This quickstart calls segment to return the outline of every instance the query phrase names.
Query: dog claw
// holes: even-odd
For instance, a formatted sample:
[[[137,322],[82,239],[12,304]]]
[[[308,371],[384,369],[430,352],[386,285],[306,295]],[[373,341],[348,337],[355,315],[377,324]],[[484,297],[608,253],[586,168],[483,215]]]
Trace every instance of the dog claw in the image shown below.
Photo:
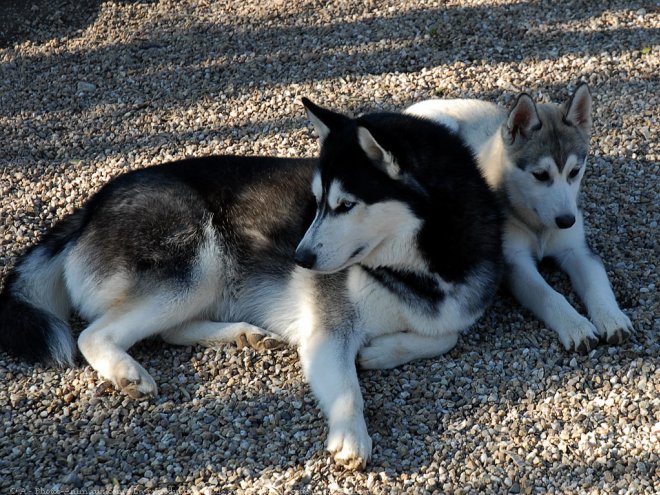
[[[121,391],[128,395],[132,399],[136,400],[151,396],[151,394],[145,393],[139,389],[140,381],[130,380],[126,378],[122,378],[119,383]]]
[[[577,346],[576,351],[581,354],[585,354],[589,352],[589,344],[585,341],[583,341]]]
[[[578,346],[576,347],[576,351],[581,354],[587,354],[598,345],[599,340],[597,338],[587,337],[586,339],[582,340]]]
[[[595,315],[596,324],[601,342],[611,345],[617,345],[621,344],[628,339],[634,330],[630,319],[620,310],[616,309],[616,311],[602,312]]]
[[[629,332],[623,329],[618,329],[605,338],[608,345],[618,345],[622,343],[626,340],[629,335]]]

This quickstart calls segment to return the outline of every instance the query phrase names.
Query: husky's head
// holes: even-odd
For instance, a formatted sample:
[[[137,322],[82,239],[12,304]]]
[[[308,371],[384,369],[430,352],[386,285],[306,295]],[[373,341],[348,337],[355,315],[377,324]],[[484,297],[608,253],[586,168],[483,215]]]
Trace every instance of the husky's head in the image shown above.
[[[316,216],[296,249],[295,260],[300,266],[322,272],[338,271],[354,263],[363,262],[377,252],[383,257],[394,250],[393,245],[397,244],[397,252],[411,251],[404,245],[410,242],[421,223],[410,208],[411,196],[423,194],[421,186],[411,177],[400,169],[394,156],[377,141],[365,123],[317,106],[306,99],[302,99],[309,117],[320,139],[321,147],[319,166],[312,180],[312,190],[317,202]]]
[[[562,105],[545,104],[537,106],[529,95],[523,93],[518,98],[501,130],[508,157],[512,164],[510,175],[506,183],[506,191],[513,210],[531,226],[537,228],[570,228],[575,222],[577,214],[577,199],[581,181],[584,174],[591,130],[591,97],[587,84],[580,84],[570,100]]]

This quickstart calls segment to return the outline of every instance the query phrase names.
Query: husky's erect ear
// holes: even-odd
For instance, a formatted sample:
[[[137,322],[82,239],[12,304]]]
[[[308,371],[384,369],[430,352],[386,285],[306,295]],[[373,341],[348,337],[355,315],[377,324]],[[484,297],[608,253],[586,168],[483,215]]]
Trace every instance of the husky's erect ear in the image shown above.
[[[575,92],[565,106],[564,123],[581,128],[586,134],[590,134],[592,123],[591,113],[592,107],[592,99],[587,83],[582,83],[576,88]]]
[[[321,107],[315,104],[306,98],[302,98],[302,102],[306,109],[307,114],[317,133],[320,139],[321,145],[323,143],[332,129],[338,127],[350,119],[345,116]]]
[[[361,126],[357,128],[358,139],[360,146],[367,156],[377,168],[388,174],[392,179],[398,179],[401,173],[400,168],[392,154],[384,149],[376,140],[368,129]]]
[[[533,99],[527,93],[521,93],[517,99],[515,104],[510,112],[507,120],[502,129],[502,136],[507,144],[513,144],[518,138],[529,138],[533,132],[540,129],[542,125]]]

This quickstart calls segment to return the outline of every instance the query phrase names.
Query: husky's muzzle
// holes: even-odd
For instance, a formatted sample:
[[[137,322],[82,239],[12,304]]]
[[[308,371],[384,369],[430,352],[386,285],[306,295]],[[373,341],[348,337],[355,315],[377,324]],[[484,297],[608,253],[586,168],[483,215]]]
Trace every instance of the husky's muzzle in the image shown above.
[[[316,263],[317,259],[316,253],[311,250],[304,247],[299,246],[296,250],[295,254],[294,259],[297,264],[303,268],[309,269],[313,269]]]

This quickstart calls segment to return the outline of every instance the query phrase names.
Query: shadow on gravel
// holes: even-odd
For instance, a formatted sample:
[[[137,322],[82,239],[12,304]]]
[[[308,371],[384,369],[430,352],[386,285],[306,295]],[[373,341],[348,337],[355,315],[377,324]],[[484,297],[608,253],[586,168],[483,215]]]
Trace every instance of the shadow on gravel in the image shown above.
[[[101,5],[106,0],[0,0],[0,49],[10,47],[16,44],[29,40],[35,43],[40,43],[63,36],[72,36],[94,22],[100,10]],[[154,3],[158,0],[119,0],[114,3]]]
[[[30,78],[46,67],[85,75],[87,81],[98,88],[81,106],[80,110],[105,103],[117,103],[123,91],[135,86],[153,104],[165,104],[197,99],[214,92],[229,98],[236,98],[255,89],[289,84],[393,72],[414,72],[426,67],[450,64],[458,61],[523,62],[527,59],[552,59],[572,53],[582,56],[608,51],[634,49],[640,38],[656,44],[660,34],[660,29],[604,28],[586,32],[539,28],[539,22],[546,26],[600,16],[604,11],[629,8],[623,0],[612,5],[597,2],[573,2],[565,0],[556,4],[551,12],[537,1],[490,7],[423,9],[398,15],[317,26],[297,25],[294,18],[278,28],[264,28],[262,24],[246,22],[240,26],[220,23],[197,23],[186,31],[152,30],[122,46],[112,45],[94,49],[60,53],[56,55],[18,57],[0,67],[0,76],[12,81],[14,87],[29,86]],[[162,85],[171,73],[188,74],[187,84],[164,93]],[[92,21],[101,1],[83,0],[80,12],[90,11],[87,22]],[[392,40],[392,33],[400,33],[397,41],[409,46],[394,51],[380,44]],[[484,46],[480,41],[484,32],[496,34],[500,42],[497,46]],[[39,101],[26,101],[20,111],[45,112]],[[70,88],[62,88],[63,103],[77,91],[73,83]],[[60,12],[74,8],[74,1],[59,2]],[[205,53],[193,48],[207,44],[214,39],[213,48]],[[560,3],[566,3],[565,17],[551,17],[562,9]],[[70,105],[55,106],[48,111],[71,110]],[[180,46],[181,50],[170,50],[164,57],[161,48]],[[56,24],[50,26],[50,38],[59,34]],[[291,50],[291,39],[296,40],[297,52]],[[21,0],[12,0],[9,5],[23,5]],[[84,18],[81,14],[72,25]],[[40,0],[38,5],[50,3]]]
[[[200,22],[183,31],[166,27],[139,34],[126,44],[37,56],[18,56],[0,66],[0,79],[15,89],[9,102],[0,94],[0,114],[10,118],[20,115],[34,115],[32,136],[44,136],[37,147],[21,150],[18,156],[38,154],[33,158],[57,161],[60,139],[52,130],[67,132],[71,115],[129,124],[136,112],[155,112],[200,102],[204,105],[223,102],[222,112],[231,112],[231,102],[259,90],[265,93],[283,85],[311,83],[315,81],[348,79],[382,73],[407,72],[464,61],[495,63],[524,63],[528,59],[552,59],[571,53],[581,56],[638,48],[641,39],[653,45],[660,33],[658,29],[601,28],[590,31],[568,31],[551,26],[597,17],[606,11],[629,9],[628,2],[560,1],[550,9],[536,1],[488,7],[422,9],[359,21],[307,26],[298,17],[284,18],[272,28],[245,18],[238,25]],[[70,34],[94,21],[102,2],[98,0],[48,2],[36,0],[36,10],[20,0],[10,0],[5,6],[4,22],[14,27],[14,42],[29,38],[35,42]],[[171,132],[149,135],[142,139],[115,137],[93,143],[98,152],[122,154],[167,142],[190,143],[192,132]],[[230,128],[203,129],[234,140],[250,133],[262,135],[270,129],[306,125],[301,114],[275,121],[256,120]],[[373,111],[373,103],[363,94],[348,99],[352,112]],[[500,40],[498,46],[485,46],[479,41],[486,31]],[[548,93],[563,100],[567,92],[565,87],[544,87]],[[75,148],[87,148],[91,137],[77,134]],[[499,98],[502,92],[485,94],[476,92],[458,97]],[[51,86],[50,90],[36,99],[32,87]],[[386,46],[394,32],[401,48],[394,50]],[[618,74],[609,85],[628,78],[628,74]],[[290,40],[295,38],[297,49],[292,52]]]
[[[70,36],[94,22],[105,0],[31,0],[3,0],[0,5],[0,49],[28,40],[39,43],[63,36]],[[511,25],[516,25],[518,30],[526,30],[525,22],[520,20],[536,17],[548,9],[536,2],[528,2],[512,6],[451,9],[440,9],[436,11],[420,10],[418,18],[428,32],[442,40],[445,25],[452,34],[465,31],[477,36],[479,31],[493,28],[488,21],[496,9],[509,10],[512,16]],[[570,10],[565,17],[575,20],[598,16],[605,10],[621,10],[630,8],[625,1],[596,3],[588,0],[569,3]],[[138,3],[158,3],[158,0],[113,0],[115,4]],[[555,19],[545,14],[542,18],[546,21]],[[393,18],[384,18],[379,21],[397,20]],[[269,9],[267,1],[263,9]],[[378,24],[379,19],[374,19],[374,24]],[[439,18],[434,12],[441,14]],[[369,22],[357,24],[372,24]]]

